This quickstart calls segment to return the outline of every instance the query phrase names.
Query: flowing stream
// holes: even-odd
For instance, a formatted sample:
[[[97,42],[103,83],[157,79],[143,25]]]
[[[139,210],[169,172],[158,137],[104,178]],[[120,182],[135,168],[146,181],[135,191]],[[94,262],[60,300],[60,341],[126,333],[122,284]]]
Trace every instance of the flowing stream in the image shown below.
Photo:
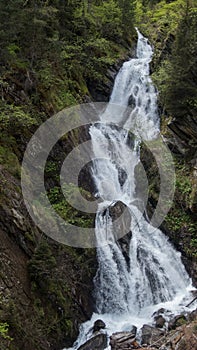
[[[79,337],[72,349],[76,349],[91,336],[89,331],[96,319],[101,319],[106,323],[108,335],[115,331],[130,330],[133,324],[140,328],[144,323],[152,323],[151,315],[162,306],[176,314],[183,306],[191,288],[191,281],[181,261],[180,253],[176,251],[169,242],[166,236],[158,229],[152,230],[152,227],[144,217],[139,207],[134,204],[137,200],[135,170],[140,161],[140,139],[153,140],[159,134],[159,118],[157,110],[157,94],[149,75],[149,65],[153,52],[146,38],[145,39],[138,30],[137,57],[124,63],[116,78],[113,90],[108,107],[100,117],[100,123],[96,123],[90,127],[90,132],[95,159],[93,163],[92,174],[97,192],[97,196],[103,199],[97,211],[95,228],[96,236],[99,245],[97,249],[98,265],[98,270],[94,280],[95,289],[94,293],[97,311],[93,314],[92,319],[82,325]],[[110,213],[110,208],[120,201],[126,205],[131,218],[130,229],[132,236],[129,243],[128,255],[129,264],[126,260],[122,250],[114,234],[114,227]],[[128,128],[133,131],[136,136],[131,147],[127,148],[129,135]],[[117,105],[126,107],[130,104],[130,113],[125,113],[118,110]]]

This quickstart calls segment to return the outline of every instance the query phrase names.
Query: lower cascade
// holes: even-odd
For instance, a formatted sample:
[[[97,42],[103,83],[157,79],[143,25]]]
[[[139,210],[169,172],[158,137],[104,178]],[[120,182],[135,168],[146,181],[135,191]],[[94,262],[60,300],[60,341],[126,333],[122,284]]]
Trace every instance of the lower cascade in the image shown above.
[[[92,125],[89,130],[94,154],[92,173],[97,195],[102,200],[98,207],[95,222],[95,232],[98,245],[97,249],[98,269],[94,281],[95,312],[90,320],[81,326],[79,337],[71,349],[79,349],[92,335],[93,324],[100,319],[106,325],[106,329],[100,332],[107,332],[108,337],[115,332],[130,332],[133,326],[137,328],[139,340],[140,336],[139,329],[145,324],[151,325],[153,321],[152,314],[162,308],[166,314],[166,319],[183,311],[191,297],[190,292],[192,288],[191,281],[181,260],[181,254],[175,250],[167,238],[159,229],[153,228],[146,218],[141,207],[138,192],[136,188],[137,180],[135,170],[140,162],[140,144],[142,140],[155,140],[159,134],[159,118],[157,108],[157,94],[149,75],[149,64],[152,58],[153,51],[147,39],[138,31],[138,39],[136,57],[124,63],[116,78],[110,101],[106,109],[100,116],[100,122]],[[127,208],[126,226],[125,233],[129,234],[126,257],[121,243],[122,233],[117,231],[124,226],[121,222],[114,222],[112,213],[118,205]],[[105,344],[107,349],[112,349],[109,345]],[[131,136],[130,130],[136,136]]]

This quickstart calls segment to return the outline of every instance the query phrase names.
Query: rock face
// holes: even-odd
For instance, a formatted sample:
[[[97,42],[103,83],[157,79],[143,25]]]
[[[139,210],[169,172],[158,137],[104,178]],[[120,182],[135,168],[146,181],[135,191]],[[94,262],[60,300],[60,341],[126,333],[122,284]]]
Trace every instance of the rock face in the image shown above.
[[[98,334],[90,339],[84,344],[77,349],[79,350],[104,350],[107,346],[107,335],[105,334]]]
[[[195,153],[196,149],[197,131],[197,122],[195,118],[191,116],[187,115],[189,116],[184,116],[184,118],[174,118],[172,122],[169,125],[170,130],[172,131],[177,140],[177,144],[179,145],[179,150],[184,154],[188,152],[188,151],[192,151]]]

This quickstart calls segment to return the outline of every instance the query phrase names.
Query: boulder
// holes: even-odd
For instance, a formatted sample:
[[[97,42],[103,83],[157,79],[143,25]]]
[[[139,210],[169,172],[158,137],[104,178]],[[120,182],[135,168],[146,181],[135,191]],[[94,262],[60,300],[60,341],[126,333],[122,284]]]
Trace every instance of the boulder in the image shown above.
[[[104,350],[107,346],[107,335],[102,333],[99,334],[93,337],[86,342],[77,349],[78,350]]]
[[[112,334],[112,336],[110,338],[110,342],[111,350],[114,350],[137,349],[139,348],[139,344],[137,342],[135,338],[135,335],[131,332],[119,332]]]
[[[163,326],[164,326],[166,321],[164,317],[161,315],[156,316],[154,317],[155,323],[155,327],[158,328],[163,328]]]
[[[129,250],[130,240],[132,236],[132,234],[130,230],[131,224],[131,215],[127,207],[123,202],[119,201],[109,207],[109,213],[112,219],[113,230],[114,234],[116,240],[118,240],[120,246],[123,254],[128,265],[129,266],[130,261],[129,254]]]
[[[173,330],[182,325],[186,323],[186,319],[185,315],[181,314],[182,315],[178,315],[171,319],[168,324],[168,330]]]
[[[152,317],[154,317],[155,325],[156,328],[163,328],[166,322],[166,320],[164,316],[166,315],[164,314],[169,314],[170,312],[171,311],[164,309],[166,308],[160,308],[160,309],[153,313]]]
[[[105,328],[106,326],[104,322],[100,319],[99,319],[95,321],[94,324],[93,329],[93,333]]]
[[[143,325],[143,327],[141,329],[141,344],[144,345],[151,345],[156,342],[159,344],[160,339],[163,337],[164,333],[164,331],[162,331],[157,328],[153,327],[149,325]]]

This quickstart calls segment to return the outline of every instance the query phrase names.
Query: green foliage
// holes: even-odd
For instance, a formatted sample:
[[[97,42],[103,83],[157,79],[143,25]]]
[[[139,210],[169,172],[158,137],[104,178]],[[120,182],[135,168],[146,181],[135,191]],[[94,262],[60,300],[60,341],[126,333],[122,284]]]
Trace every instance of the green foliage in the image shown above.
[[[0,338],[2,337],[4,339],[12,340],[12,339],[8,334],[9,326],[7,322],[0,322]]]
[[[53,269],[56,267],[56,261],[51,251],[49,246],[46,241],[42,241],[37,248],[37,249],[34,255],[29,264],[29,270],[31,278],[36,282],[39,283],[44,279],[44,280],[47,278],[48,274],[51,274]]]
[[[168,112],[179,117],[188,115],[197,116],[197,85],[195,77],[197,76],[197,47],[196,43],[197,35],[197,11],[194,9],[189,9],[186,13],[179,25],[177,32],[176,40],[174,44],[171,62],[168,72],[166,83],[166,93],[165,106]]]
[[[101,36],[108,39],[116,41],[120,40],[122,34],[121,27],[121,10],[118,5],[116,1],[112,0],[110,0],[105,2],[100,6],[95,6],[94,15],[95,13],[96,19],[96,23],[97,27],[101,33]]]
[[[134,25],[138,25],[140,30],[149,37],[157,52],[157,63],[161,59],[168,40],[176,36],[172,51],[172,60],[169,52],[155,73],[154,78],[160,92],[160,102],[170,114],[181,116],[187,112],[194,117],[197,104],[195,91],[196,61],[195,35],[196,19],[196,11],[194,7],[188,11],[185,0],[166,1],[146,0],[141,1],[127,0],[41,1],[20,0],[6,1],[0,0],[0,43],[1,47],[0,88],[1,99],[0,106],[0,123],[1,127],[0,144],[0,161],[8,171],[19,177],[19,162],[22,158],[22,153],[31,135],[41,122],[51,115],[65,107],[84,101],[89,94],[88,87],[93,81],[96,86],[104,83],[106,70],[128,51],[134,35]],[[10,306],[10,323],[0,323],[0,336],[6,339],[8,324],[22,342],[28,341],[32,349],[45,349],[40,340],[44,338],[55,339],[53,349],[58,346],[56,342],[65,337],[70,340],[79,320],[77,300],[77,291],[82,290],[88,279],[92,280],[95,267],[92,253],[66,248],[54,248],[46,240],[42,240],[31,258],[28,269],[32,288],[32,314],[26,326],[25,312],[15,306]],[[166,219],[167,227],[175,234],[175,240],[183,242],[185,254],[196,258],[196,225],[189,211],[192,187],[190,172],[181,165],[177,170],[175,203]],[[64,187],[65,199],[58,186],[48,189],[48,196],[53,207],[65,221],[83,227],[93,227],[93,217],[77,211],[65,200],[71,197],[74,202],[78,200],[76,187],[71,184]],[[154,204],[158,198],[159,179],[156,175],[156,164],[150,171],[150,175],[155,181],[150,189]],[[46,163],[45,175],[57,182],[57,162],[51,160]],[[82,195],[87,199],[91,199],[89,193],[80,189]],[[31,241],[31,237],[27,232],[23,235]],[[68,268],[58,268],[60,263]],[[60,274],[65,270],[65,275]]]
[[[129,33],[130,35],[134,33],[134,25],[136,20],[135,15],[135,11],[138,1],[136,0],[119,0],[119,5],[121,9],[122,15],[122,29],[125,36],[126,36],[127,38]]]
[[[45,172],[47,175],[48,176],[53,176],[57,174],[58,172],[58,166],[56,162],[54,161],[47,161],[45,168]]]
[[[161,1],[138,1],[136,8],[136,19],[140,27],[147,32],[147,35],[154,40],[158,39],[158,33],[160,36],[163,30],[167,38],[169,33],[174,33],[181,18],[183,14],[186,5],[184,0],[177,0],[170,2],[163,0]],[[146,27],[148,23],[148,28]]]
[[[157,86],[160,94],[160,102],[164,108],[170,115],[182,118],[187,115],[195,117],[197,112],[197,92],[196,79],[197,73],[196,68],[197,47],[196,43],[197,33],[197,11],[192,1],[183,1],[179,0],[168,3],[161,2],[156,6],[152,12],[152,20],[156,22],[155,29],[160,31],[159,38],[157,32],[149,34],[153,41],[155,41],[157,52],[155,62],[157,62],[157,68],[153,75],[153,79]],[[163,61],[158,65],[158,59]],[[164,36],[165,41],[161,40]]]
[[[18,133],[16,132],[20,133],[25,132],[26,128],[30,128],[38,124],[38,121],[30,115],[28,113],[24,112],[23,108],[19,106],[9,105],[1,105],[0,108],[0,121],[2,129],[2,131],[6,131],[9,134]]]
[[[180,204],[182,203],[185,207],[185,208],[189,208],[190,202],[190,197],[192,190],[192,179],[191,172],[190,168],[183,163],[179,161],[180,162],[176,161],[175,166],[176,164],[176,191],[175,196],[176,202]]]
[[[60,188],[56,186],[50,189],[48,193],[48,197],[53,207],[58,214],[67,222],[71,224],[76,225],[80,227],[92,227],[93,225],[93,217],[90,215],[86,214],[82,212],[84,208],[84,212],[86,208],[81,207],[81,212],[76,209],[71,205],[69,203],[72,198],[72,200],[73,205],[76,201],[76,205],[79,201],[78,196],[78,192],[79,188],[72,184],[68,184],[70,185],[63,185],[63,190],[64,196],[63,196]],[[80,192],[87,200],[91,200],[91,195],[86,191],[81,188],[80,187]]]
[[[73,337],[76,333],[77,329],[76,324],[81,318],[81,310],[76,305],[78,298],[75,291],[78,285],[81,285],[80,295],[83,295],[83,289],[86,282],[90,283],[95,272],[92,260],[95,255],[92,255],[92,252],[59,245],[43,237],[31,259],[28,268],[30,276],[32,291],[32,297],[34,301],[33,316],[31,316],[31,324],[37,328],[32,342],[36,349],[43,350],[42,344],[40,340],[44,334],[47,338],[53,339],[54,348],[62,338],[67,341],[69,346]],[[61,348],[62,342],[59,347]],[[66,269],[64,268],[65,263]]]
[[[165,219],[165,223],[167,226],[168,230],[170,230],[173,237],[174,242],[181,243],[181,247],[183,252],[188,256],[191,258],[196,258],[197,256],[197,243],[196,234],[197,226],[195,221],[190,214],[186,212],[180,207],[175,203],[168,214]]]
[[[35,89],[29,101],[37,104],[46,99],[53,105],[54,112],[74,103],[80,102],[81,97],[88,94],[85,78],[92,76],[97,80],[102,80],[104,70],[121,56],[123,49],[122,44],[124,45],[133,32],[134,24],[134,13],[135,1],[121,0],[95,1],[80,1],[76,0],[70,1],[36,1],[36,7],[34,2],[18,0],[16,2],[6,3],[0,0],[0,8],[2,15],[0,29],[3,33],[1,45],[2,61],[4,65],[3,71],[7,75],[7,71],[20,70],[23,76],[28,71],[35,76]],[[44,104],[45,108],[50,109],[49,104]],[[91,51],[94,43],[95,50]],[[125,40],[125,32],[127,37]]]
[[[183,249],[188,256],[196,258],[197,254],[197,245],[196,234],[197,226],[195,218],[190,212],[190,208],[192,188],[192,175],[190,167],[184,162],[179,160],[180,161],[175,161],[176,177],[176,188],[173,205],[166,217],[165,220],[168,229],[172,232],[174,236],[174,240],[178,242],[181,240]]]
[[[17,177],[20,177],[20,165],[17,156],[12,152],[11,152],[10,148],[7,148],[3,146],[0,146],[0,164],[2,164],[6,170],[10,172],[13,175]]]

